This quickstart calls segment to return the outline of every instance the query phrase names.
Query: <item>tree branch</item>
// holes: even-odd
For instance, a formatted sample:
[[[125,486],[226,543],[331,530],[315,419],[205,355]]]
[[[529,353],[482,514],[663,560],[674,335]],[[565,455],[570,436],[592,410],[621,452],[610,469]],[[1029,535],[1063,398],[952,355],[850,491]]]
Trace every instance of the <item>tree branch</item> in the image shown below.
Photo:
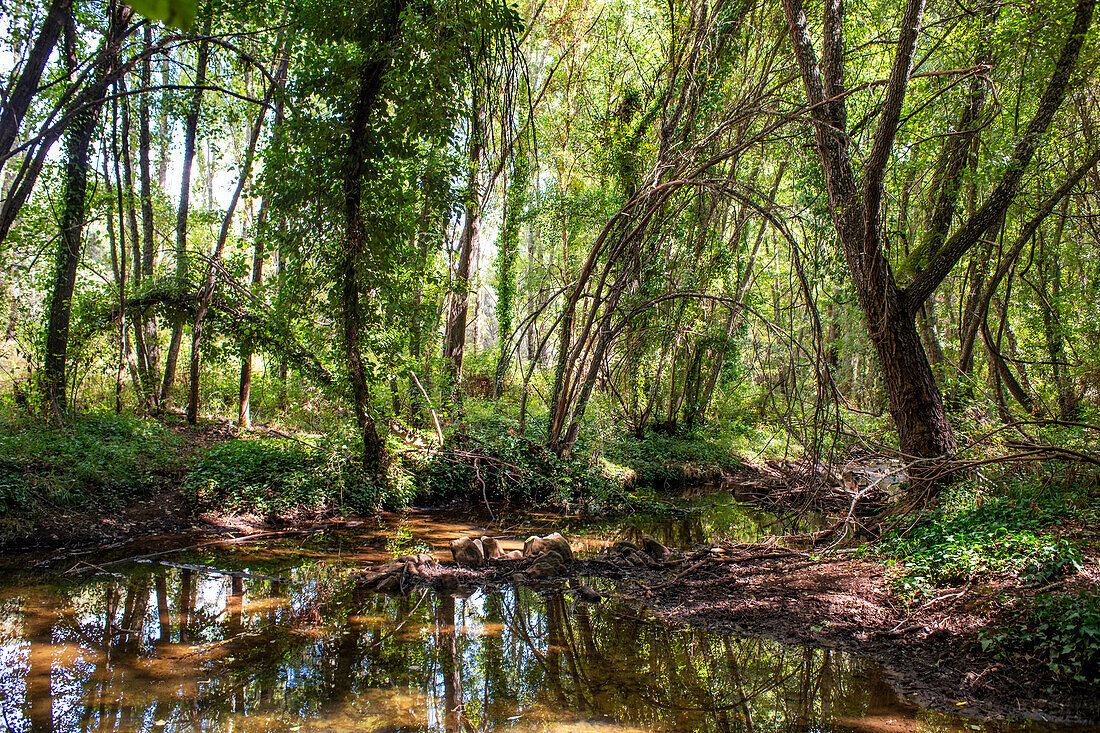
[[[904,307],[911,311],[920,306],[949,273],[965,252],[969,250],[992,224],[997,221],[1014,199],[1023,175],[1063,100],[1093,16],[1096,0],[1078,0],[1073,24],[1050,81],[1039,102],[1035,114],[1019,141],[1003,176],[987,200],[956,232],[933,257],[928,267],[917,275],[913,281],[901,294]]]

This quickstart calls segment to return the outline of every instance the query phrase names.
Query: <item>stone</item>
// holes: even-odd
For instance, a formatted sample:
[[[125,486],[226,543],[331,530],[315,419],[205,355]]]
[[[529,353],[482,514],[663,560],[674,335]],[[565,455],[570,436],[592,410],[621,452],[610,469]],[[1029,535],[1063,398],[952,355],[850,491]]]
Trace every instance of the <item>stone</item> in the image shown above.
[[[502,559],[511,561],[522,560],[524,557],[522,550],[513,550],[504,554]]]
[[[376,592],[384,594],[399,594],[403,591],[400,577],[396,575],[388,575],[379,582],[375,588]]]
[[[574,586],[573,590],[577,598],[583,602],[597,604],[602,601],[602,595],[591,588],[581,583],[577,582]]]
[[[481,567],[485,561],[485,553],[481,540],[467,537],[460,537],[449,543],[453,559],[460,566],[475,568]]]
[[[666,562],[671,556],[671,551],[665,546],[650,535],[644,535],[642,538],[642,550],[654,560],[658,562]]]
[[[616,542],[613,546],[611,560],[617,565],[622,566],[640,568],[651,568],[658,564],[652,557],[644,552],[631,542],[622,540]]]
[[[505,554],[500,542],[494,538],[483,535],[480,539],[483,547],[486,560],[497,560],[502,558]]]
[[[525,573],[529,579],[538,579],[556,577],[563,575],[566,571],[566,565],[563,556],[555,550],[549,550],[537,557],[532,565]]]
[[[372,572],[374,573],[365,574],[360,581],[360,586],[366,590],[374,590],[383,578],[388,577],[388,573],[378,572]]]
[[[626,554],[631,551],[637,551],[640,549],[631,542],[624,540],[618,540],[612,545],[612,554]]]
[[[551,552],[557,552],[564,562],[571,563],[574,559],[571,548],[567,540],[558,531],[543,537],[531,536],[525,542],[523,553],[524,557],[532,558]]]

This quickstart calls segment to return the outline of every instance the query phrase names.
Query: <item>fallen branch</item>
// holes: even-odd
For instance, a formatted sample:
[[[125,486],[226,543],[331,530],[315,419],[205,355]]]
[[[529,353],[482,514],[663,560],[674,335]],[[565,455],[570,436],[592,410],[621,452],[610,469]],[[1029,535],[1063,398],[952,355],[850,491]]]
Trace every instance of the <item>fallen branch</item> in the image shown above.
[[[157,560],[152,562],[159,565],[176,568],[190,570],[206,574],[219,575],[229,577],[246,579],[271,581],[295,585],[301,584],[293,579],[251,573],[243,571],[230,571],[222,570],[208,566],[194,565]]]

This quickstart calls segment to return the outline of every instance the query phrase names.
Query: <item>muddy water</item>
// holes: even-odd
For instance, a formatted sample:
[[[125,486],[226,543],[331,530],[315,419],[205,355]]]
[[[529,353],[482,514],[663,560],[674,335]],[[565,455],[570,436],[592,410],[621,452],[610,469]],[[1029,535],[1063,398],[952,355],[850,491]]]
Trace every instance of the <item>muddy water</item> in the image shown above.
[[[122,558],[101,555],[58,558],[53,568],[76,568],[64,578],[27,572],[31,557],[8,564],[0,582],[0,708],[9,731],[359,731],[802,731],[857,730],[891,733],[914,731],[1014,731],[1029,727],[1010,723],[982,724],[917,709],[899,700],[873,662],[841,653],[667,627],[639,608],[612,600],[589,606],[565,595],[522,588],[457,597],[427,592],[392,598],[356,591],[355,569],[404,551],[430,549],[444,557],[447,541],[458,534],[482,530],[484,525],[427,512],[412,512],[372,522],[306,534],[261,537],[249,542],[213,543],[209,537],[177,540],[186,548],[121,548]],[[770,530],[771,518],[727,504],[690,511],[674,522],[633,518],[624,523],[570,527],[578,546],[597,547],[615,537],[650,531],[677,545],[722,537],[745,538]]]

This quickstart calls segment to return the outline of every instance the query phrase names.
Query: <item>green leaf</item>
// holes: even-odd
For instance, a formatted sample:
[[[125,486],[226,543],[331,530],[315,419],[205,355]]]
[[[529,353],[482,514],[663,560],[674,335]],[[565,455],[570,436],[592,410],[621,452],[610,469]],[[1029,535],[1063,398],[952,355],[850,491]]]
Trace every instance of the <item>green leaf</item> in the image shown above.
[[[150,19],[163,21],[167,25],[183,29],[189,28],[195,21],[197,10],[197,0],[131,0],[127,3],[137,12]]]

